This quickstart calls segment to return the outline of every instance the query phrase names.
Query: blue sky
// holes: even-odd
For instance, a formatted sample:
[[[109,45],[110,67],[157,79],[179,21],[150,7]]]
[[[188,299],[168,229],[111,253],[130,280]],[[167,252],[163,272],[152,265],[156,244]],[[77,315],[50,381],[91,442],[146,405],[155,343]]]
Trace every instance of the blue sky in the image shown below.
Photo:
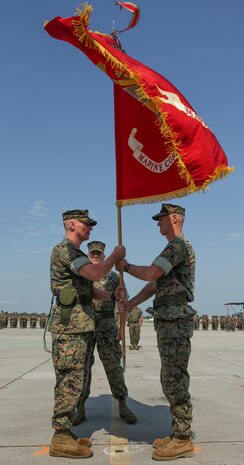
[[[48,312],[51,298],[49,287],[49,261],[52,248],[64,236],[61,213],[68,209],[87,208],[98,223],[89,239],[105,241],[108,255],[117,243],[117,215],[115,203],[115,159],[112,81],[100,71],[80,52],[68,44],[53,39],[43,30],[43,22],[56,16],[71,17],[79,3],[72,0],[50,0],[17,2],[13,0],[10,6],[7,1],[1,5],[2,21],[0,33],[1,53],[1,134],[0,143],[1,165],[0,202],[1,227],[0,308],[7,311]],[[243,84],[244,0],[169,1],[142,0],[137,2],[141,9],[141,18],[138,26],[120,36],[123,47],[128,54],[164,75],[180,90],[217,137],[235,171],[226,178],[211,185],[208,192],[185,197],[175,202],[186,208],[185,233],[195,248],[197,260],[195,299],[194,307],[202,314],[225,314],[224,302],[243,301],[244,225],[243,205],[244,189]],[[144,265],[152,262],[166,244],[151,216],[160,210],[160,203],[122,207],[123,242],[126,246],[128,260],[132,263]],[[91,29],[106,33],[111,33],[114,19],[116,28],[125,28],[132,17],[124,9],[121,13],[113,0],[92,0]],[[140,290],[144,283],[126,275],[126,283],[131,296]],[[142,305],[144,310],[150,301]],[[86,251],[86,242],[81,248]]]

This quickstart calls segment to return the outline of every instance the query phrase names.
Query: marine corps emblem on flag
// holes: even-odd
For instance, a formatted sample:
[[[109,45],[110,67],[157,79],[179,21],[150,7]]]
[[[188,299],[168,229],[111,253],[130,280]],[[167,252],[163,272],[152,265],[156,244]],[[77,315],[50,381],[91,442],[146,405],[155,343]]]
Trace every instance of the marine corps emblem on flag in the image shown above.
[[[226,155],[215,136],[190,104],[175,86],[160,74],[126,54],[121,47],[117,34],[134,26],[139,20],[138,6],[130,2],[116,2],[120,7],[124,7],[133,13],[133,18],[128,28],[118,31],[114,30],[110,35],[92,31],[88,28],[92,7],[87,4],[78,9],[75,16],[68,18],[56,17],[45,25],[46,32],[57,39],[66,41],[78,48],[98,67],[110,77],[114,83],[115,130],[116,148],[116,202],[118,206],[161,201],[183,196],[199,191],[204,191],[210,183],[227,175],[234,170],[229,167]]]

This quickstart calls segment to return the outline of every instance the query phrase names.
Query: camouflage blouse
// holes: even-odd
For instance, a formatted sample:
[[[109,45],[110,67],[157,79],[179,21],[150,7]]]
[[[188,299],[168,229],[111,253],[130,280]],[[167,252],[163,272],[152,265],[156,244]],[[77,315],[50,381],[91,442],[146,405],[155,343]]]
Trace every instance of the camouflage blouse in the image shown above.
[[[90,263],[88,257],[71,241],[65,237],[60,244],[56,245],[53,250],[51,255],[50,272],[50,277],[51,291],[57,298],[53,310],[51,321],[49,325],[49,330],[54,333],[64,332],[67,334],[77,333],[90,331],[94,331],[94,306],[92,302],[93,290],[93,282],[79,275],[78,270],[81,266]],[[59,298],[61,288],[71,289],[75,290],[76,296],[72,308],[71,315],[68,323],[64,325],[61,321],[62,305]]]
[[[154,304],[154,308],[160,313],[160,317],[164,319],[172,319],[190,316],[196,313],[187,303],[194,300],[195,268],[195,253],[189,241],[188,241],[181,232],[170,242],[167,245],[158,257],[154,260],[152,264],[158,266],[164,271],[164,275],[159,278],[156,283],[156,291]],[[186,304],[172,305],[160,304],[161,298],[166,298],[171,296],[186,299]]]
[[[129,324],[132,323],[139,323],[141,318],[142,318],[143,313],[141,309],[138,307],[134,307],[128,314],[127,320]]]
[[[94,283],[94,287],[101,290],[111,291],[113,292],[119,285],[119,275],[113,271],[110,271],[106,276],[99,281],[95,281]],[[95,308],[96,312],[109,311],[113,311],[114,313],[115,308],[115,304],[112,300],[104,301],[94,300]]]

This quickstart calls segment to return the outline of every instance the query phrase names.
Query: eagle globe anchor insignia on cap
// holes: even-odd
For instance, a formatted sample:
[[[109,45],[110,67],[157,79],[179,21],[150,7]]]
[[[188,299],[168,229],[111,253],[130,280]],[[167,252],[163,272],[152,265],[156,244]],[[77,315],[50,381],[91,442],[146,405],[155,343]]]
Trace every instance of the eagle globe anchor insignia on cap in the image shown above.
[[[184,216],[185,216],[185,209],[182,207],[178,205],[168,204],[162,204],[160,212],[152,217],[152,219],[157,221],[160,217],[168,215],[173,213],[176,214],[180,214]]]
[[[89,242],[87,245],[89,253],[94,251],[103,252],[104,252],[105,248],[106,245],[101,241],[91,241],[93,242]]]
[[[63,221],[71,219],[76,219],[81,222],[88,223],[92,226],[94,226],[98,223],[97,222],[89,217],[89,211],[86,209],[82,210],[69,210],[65,212],[62,214],[63,218]]]

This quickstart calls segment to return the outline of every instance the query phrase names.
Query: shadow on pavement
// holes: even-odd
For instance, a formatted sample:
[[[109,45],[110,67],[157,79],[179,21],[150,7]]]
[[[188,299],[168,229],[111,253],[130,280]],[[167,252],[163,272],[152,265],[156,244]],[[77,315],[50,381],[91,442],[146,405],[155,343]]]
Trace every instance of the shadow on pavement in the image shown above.
[[[78,437],[93,437],[93,439],[99,440],[98,431],[103,430],[101,437],[106,440],[106,431],[109,439],[110,435],[127,438],[128,441],[152,443],[155,438],[162,437],[169,435],[171,431],[171,414],[168,406],[160,405],[151,406],[137,401],[129,397],[127,403],[129,407],[137,417],[137,422],[131,425],[127,424],[119,416],[117,401],[112,399],[111,395],[101,395],[98,397],[90,397],[86,403],[86,420],[79,425],[71,429]]]

